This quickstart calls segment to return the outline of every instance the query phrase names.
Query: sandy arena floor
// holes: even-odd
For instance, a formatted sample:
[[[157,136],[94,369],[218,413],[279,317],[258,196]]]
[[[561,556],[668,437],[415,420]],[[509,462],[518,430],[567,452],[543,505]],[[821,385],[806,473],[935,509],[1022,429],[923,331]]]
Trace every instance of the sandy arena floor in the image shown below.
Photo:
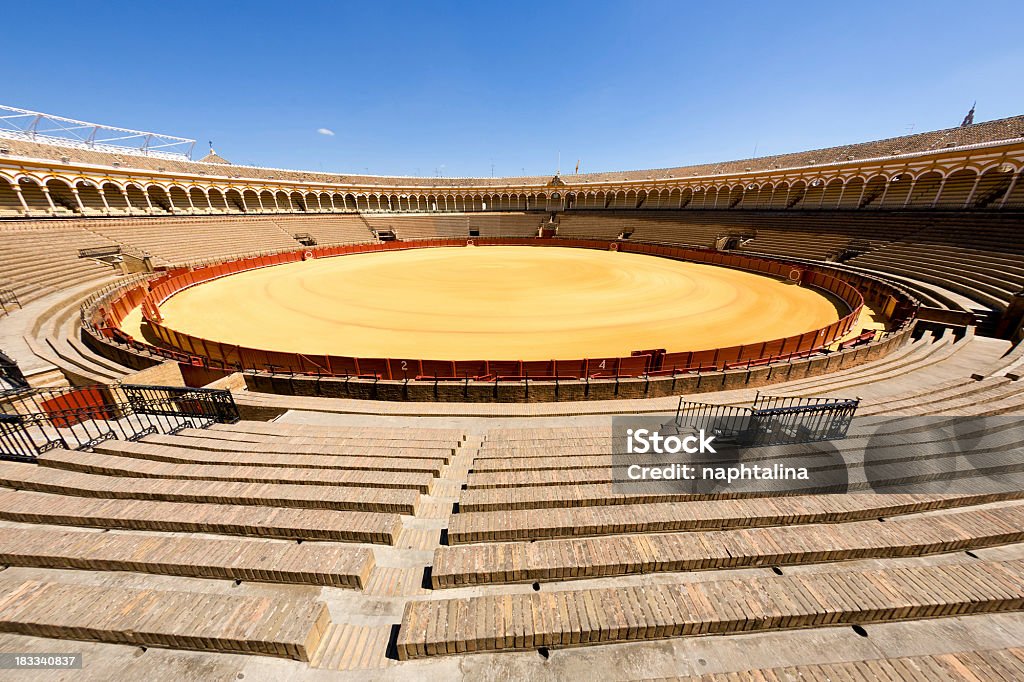
[[[443,359],[513,359],[534,360],[628,355],[632,350],[662,348],[672,351],[699,350],[773,339],[808,331],[840,319],[840,304],[815,291],[745,272],[642,255],[592,250],[503,246],[423,249],[356,255],[290,264],[243,273],[195,287],[173,297],[161,307],[167,324],[176,330],[222,342],[282,351],[356,356]],[[140,338],[138,314],[126,319],[125,330]]]

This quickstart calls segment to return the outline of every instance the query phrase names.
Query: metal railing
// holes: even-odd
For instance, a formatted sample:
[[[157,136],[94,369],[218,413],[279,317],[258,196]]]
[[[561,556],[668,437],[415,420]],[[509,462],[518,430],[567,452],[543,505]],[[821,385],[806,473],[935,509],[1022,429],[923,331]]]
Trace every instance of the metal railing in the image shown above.
[[[832,398],[813,398],[794,396],[775,396],[763,395],[758,392],[755,396],[752,406],[753,410],[764,410],[783,409],[803,407],[821,407],[849,402],[852,399]]]
[[[706,433],[714,436],[721,441],[730,442],[741,438],[749,428],[752,412],[751,408],[687,401],[680,397],[677,407],[675,422],[678,427],[686,426],[691,428],[695,431],[702,430]]]
[[[239,420],[238,410],[229,391],[181,387],[114,385],[63,389],[29,389],[0,391],[0,459],[35,462],[41,454],[54,449],[87,450],[106,440],[135,441],[153,433],[174,434],[186,428],[204,428],[214,423],[233,423]]]
[[[234,423],[240,420],[239,411],[229,390],[216,389],[137,385],[122,385],[121,389],[126,397],[128,403],[137,414],[164,416],[184,416],[210,419],[216,423]]]
[[[757,396],[751,408],[686,401],[682,396],[677,406],[675,421],[677,426],[703,431],[714,436],[721,442],[743,447],[758,447],[845,439],[860,402],[860,398],[850,399]]]
[[[772,399],[788,403],[782,406],[754,409],[745,444],[750,447],[826,441],[845,438],[859,403],[859,399]],[[803,404],[798,403],[802,400],[808,400]]]

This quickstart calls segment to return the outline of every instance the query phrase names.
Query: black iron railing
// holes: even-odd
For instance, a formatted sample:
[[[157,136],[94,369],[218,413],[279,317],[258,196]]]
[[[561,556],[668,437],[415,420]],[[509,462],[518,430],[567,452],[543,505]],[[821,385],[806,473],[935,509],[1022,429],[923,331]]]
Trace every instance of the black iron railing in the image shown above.
[[[686,401],[680,398],[676,414],[676,424],[681,428],[703,431],[723,442],[745,447],[757,447],[845,439],[860,401],[856,399],[778,397],[757,395],[751,408]]]
[[[827,400],[811,399],[810,404],[798,404],[791,402],[784,406],[754,409],[746,442],[751,447],[825,441],[845,438],[859,403],[859,399],[849,399]]]
[[[44,452],[58,448],[73,450],[87,450],[104,441],[112,439],[134,441],[152,433],[175,434],[186,428],[204,428],[214,423],[233,423],[239,420],[238,410],[229,391],[180,387],[115,385],[80,388],[7,390],[0,392],[0,459],[34,462]]]
[[[730,442],[739,439],[749,429],[752,410],[748,408],[726,405],[720,405],[687,401],[680,397],[676,414],[676,424],[681,427],[685,426],[691,428],[695,431],[702,430],[709,435],[713,435],[721,441]]]
[[[230,391],[217,389],[132,385],[122,385],[121,389],[133,410],[140,414],[171,416],[185,416],[210,419],[217,423],[236,423],[240,418],[237,406]]]
[[[754,410],[767,410],[783,408],[814,407],[822,407],[847,403],[854,399],[817,398],[786,396],[770,396],[757,393],[751,407]]]

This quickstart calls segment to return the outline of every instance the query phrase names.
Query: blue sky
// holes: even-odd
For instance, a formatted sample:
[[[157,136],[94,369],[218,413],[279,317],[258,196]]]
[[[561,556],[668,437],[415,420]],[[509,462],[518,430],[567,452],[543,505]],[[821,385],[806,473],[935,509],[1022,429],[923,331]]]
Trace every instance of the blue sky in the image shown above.
[[[975,98],[980,121],[1024,113],[1024,43],[1020,40],[1024,3],[998,0],[981,2],[637,2],[397,3],[172,2],[160,5],[118,2],[7,3],[3,11],[5,67],[0,74],[0,103],[99,122],[197,138],[197,158],[212,139],[218,152],[233,162],[326,171],[458,176],[533,174],[553,173],[560,151],[563,174],[571,173],[580,158],[582,171],[653,168],[794,151],[957,125]]]

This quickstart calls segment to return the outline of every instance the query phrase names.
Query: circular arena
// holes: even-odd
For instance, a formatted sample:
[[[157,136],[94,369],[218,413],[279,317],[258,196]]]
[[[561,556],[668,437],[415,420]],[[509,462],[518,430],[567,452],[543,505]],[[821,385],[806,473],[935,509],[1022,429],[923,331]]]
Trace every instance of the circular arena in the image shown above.
[[[92,312],[114,340],[144,338],[154,347],[187,354],[191,362],[226,373],[236,369],[346,378],[371,379],[374,395],[381,381],[402,381],[405,398],[411,400],[407,381],[466,380],[464,399],[480,400],[487,391],[478,384],[513,381],[513,391],[501,399],[528,400],[529,379],[551,382],[582,380],[604,380],[628,378],[643,378],[647,392],[652,377],[669,376],[674,390],[677,375],[799,359],[862,342],[905,325],[912,312],[904,293],[870,280],[850,282],[830,271],[775,259],[724,254],[711,250],[589,240],[487,238],[483,239],[391,242],[344,247],[314,248],[173,271],[141,285],[124,287],[93,303]],[[887,309],[875,319],[865,299]],[[470,380],[477,384],[472,397],[467,393]]]
[[[800,286],[801,270],[792,267],[786,277],[620,251],[522,246],[470,246],[463,247],[404,249],[349,256],[305,261],[255,269],[182,290],[163,302],[159,309],[164,327],[184,334],[230,345],[312,355],[413,358],[456,361],[482,359],[540,361],[556,358],[619,357],[640,349],[661,348],[671,353],[756,344],[827,327],[851,312],[847,303],[828,292]],[[140,315],[125,330],[143,339]]]

